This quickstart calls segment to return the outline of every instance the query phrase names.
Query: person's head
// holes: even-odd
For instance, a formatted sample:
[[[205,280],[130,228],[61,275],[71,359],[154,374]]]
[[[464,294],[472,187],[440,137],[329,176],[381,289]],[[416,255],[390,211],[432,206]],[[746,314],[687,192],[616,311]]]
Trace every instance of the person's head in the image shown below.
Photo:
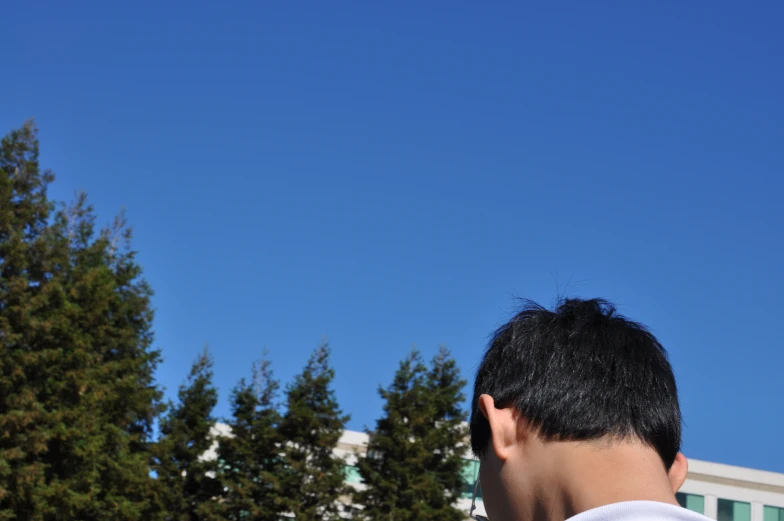
[[[536,519],[541,495],[569,481],[577,485],[569,494],[594,494],[592,498],[571,499],[584,505],[612,501],[612,491],[594,491],[596,483],[607,483],[606,489],[620,490],[625,484],[608,485],[611,479],[627,471],[642,477],[634,483],[650,483],[653,489],[666,482],[671,494],[681,486],[686,474],[686,459],[679,453],[681,440],[681,418],[675,379],[665,349],[644,326],[620,316],[609,302],[602,300],[564,299],[551,311],[530,302],[510,321],[495,332],[476,375],[470,424],[472,449],[480,459],[483,496],[491,521],[506,517]],[[642,491],[617,493],[614,497],[652,500]]]

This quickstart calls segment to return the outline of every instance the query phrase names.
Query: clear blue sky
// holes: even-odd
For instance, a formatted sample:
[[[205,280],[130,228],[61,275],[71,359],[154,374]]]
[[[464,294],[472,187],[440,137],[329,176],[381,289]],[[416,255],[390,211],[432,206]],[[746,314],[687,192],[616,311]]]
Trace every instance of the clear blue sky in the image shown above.
[[[429,358],[443,342],[452,349],[467,377],[473,374],[490,332],[514,312],[516,295],[550,303],[559,292],[613,299],[624,313],[649,325],[669,350],[680,384],[686,424],[685,452],[693,457],[784,472],[782,403],[784,399],[784,249],[782,245],[784,165],[784,4],[720,2],[615,2],[611,8],[587,1],[532,7],[454,2],[213,2],[133,2],[133,7],[117,7],[115,2],[14,2],[3,7],[0,129],[5,132],[33,115],[41,126],[42,161],[58,175],[51,194],[66,200],[79,188],[88,191],[103,223],[125,206],[147,276],[156,291],[156,334],[165,359],[158,377],[173,395],[205,341],[212,345],[221,395],[218,415],[228,413],[228,391],[267,346],[279,378],[290,379],[325,334],[333,345],[337,394],[355,429],[373,425],[381,410],[376,387],[389,382],[397,364],[415,342]]]

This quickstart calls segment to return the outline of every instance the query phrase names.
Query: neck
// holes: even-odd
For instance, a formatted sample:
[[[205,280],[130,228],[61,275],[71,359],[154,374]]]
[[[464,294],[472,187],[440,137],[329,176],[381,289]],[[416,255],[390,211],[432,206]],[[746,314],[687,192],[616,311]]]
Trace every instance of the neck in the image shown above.
[[[657,453],[649,447],[630,443],[614,443],[610,444],[565,442],[551,445],[547,450],[552,450],[550,457],[554,457],[548,471],[549,476],[541,481],[542,485],[537,492],[543,508],[534,517],[535,521],[560,521],[582,512],[602,506],[625,501],[645,500],[673,504],[677,504],[667,472]]]

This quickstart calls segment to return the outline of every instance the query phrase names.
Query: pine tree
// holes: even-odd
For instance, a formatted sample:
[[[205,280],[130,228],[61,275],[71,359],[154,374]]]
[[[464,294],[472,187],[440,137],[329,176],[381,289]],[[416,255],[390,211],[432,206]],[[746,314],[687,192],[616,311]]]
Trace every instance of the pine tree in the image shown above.
[[[42,367],[46,364],[41,358],[56,359],[56,352],[34,343],[33,335],[40,334],[39,323],[46,313],[47,303],[46,268],[49,259],[46,233],[48,221],[55,205],[47,199],[47,187],[54,179],[53,173],[39,170],[37,129],[31,121],[20,128],[12,131],[0,142],[0,434],[0,519],[41,519],[46,467],[44,459],[50,437],[50,414],[45,410],[38,392]],[[58,293],[51,283],[52,293]]]
[[[384,413],[370,437],[367,455],[358,460],[358,468],[366,488],[354,494],[354,502],[360,506],[356,514],[359,519],[369,521],[457,521],[465,516],[453,506],[462,488],[460,455],[465,448],[465,429],[462,425],[465,416],[459,412],[461,381],[456,367],[446,351],[442,350],[434,360],[430,370],[426,367],[419,352],[415,348],[401,363],[390,386],[378,390],[384,402]]]
[[[45,192],[54,175],[39,171],[37,129],[32,122],[11,133],[0,144],[0,344],[0,505],[0,519],[32,520],[140,520],[148,505],[152,482],[149,475],[149,440],[153,420],[159,410],[160,393],[152,377],[160,355],[152,346],[150,292],[130,247],[130,234],[121,215],[111,227],[96,233],[94,213],[82,193],[72,206],[55,211]]]
[[[169,404],[168,413],[160,424],[160,437],[154,448],[155,462],[154,469],[157,476],[159,503],[158,517],[162,519],[193,521],[203,519],[202,511],[211,509],[212,504],[221,493],[220,483],[213,477],[218,466],[214,460],[205,460],[204,456],[213,443],[211,432],[215,423],[212,413],[218,399],[218,393],[212,382],[213,361],[206,347],[193,365],[186,383],[179,388],[178,404]]]
[[[278,431],[280,415],[275,401],[280,384],[273,378],[269,360],[263,359],[260,363],[254,364],[252,381],[241,380],[231,394],[232,418],[227,422],[231,430],[230,435],[220,438],[217,452],[219,469],[218,476],[225,491],[220,501],[215,502],[210,509],[211,517],[239,521],[278,521],[285,507],[280,495],[281,489],[279,476],[283,467],[281,452],[282,443]]]
[[[329,364],[330,349],[324,342],[313,353],[304,369],[287,389],[287,410],[279,428],[284,441],[285,464],[283,490],[288,512],[292,513],[296,521],[337,520],[342,509],[340,499],[348,495],[349,490],[345,484],[345,461],[333,454],[349,418],[340,410],[334,391],[331,386],[335,373]]]
[[[431,460],[428,467],[443,490],[442,501],[433,501],[429,506],[432,515],[431,519],[460,521],[465,518],[465,513],[457,510],[453,507],[463,491],[464,485],[463,470],[465,466],[464,456],[468,449],[468,441],[467,415],[462,406],[465,397],[462,391],[466,384],[454,359],[447,348],[442,346],[431,362],[427,377],[428,395],[432,403],[433,427],[429,429],[423,441],[431,455]]]

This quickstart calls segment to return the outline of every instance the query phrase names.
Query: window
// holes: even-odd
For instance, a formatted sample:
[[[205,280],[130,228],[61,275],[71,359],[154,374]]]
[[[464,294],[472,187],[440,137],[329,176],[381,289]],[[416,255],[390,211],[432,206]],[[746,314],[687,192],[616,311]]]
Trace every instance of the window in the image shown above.
[[[719,498],[718,501],[718,510],[717,521],[751,521],[751,503],[728,500]]]
[[[769,506],[764,506],[764,510],[763,521],[784,521],[784,508]]]
[[[679,504],[683,507],[687,509],[704,515],[705,506],[704,501],[704,497],[700,495],[688,494],[680,492],[676,494],[676,498]]]
[[[358,467],[351,465],[345,465],[344,468],[345,479],[346,483],[353,484],[357,484],[362,483],[362,479]]]
[[[475,460],[465,459],[462,471],[463,481],[463,490],[461,496],[466,499],[470,499],[473,497],[473,493],[476,480],[478,479],[479,461]],[[481,499],[481,487],[477,494],[477,499]]]

